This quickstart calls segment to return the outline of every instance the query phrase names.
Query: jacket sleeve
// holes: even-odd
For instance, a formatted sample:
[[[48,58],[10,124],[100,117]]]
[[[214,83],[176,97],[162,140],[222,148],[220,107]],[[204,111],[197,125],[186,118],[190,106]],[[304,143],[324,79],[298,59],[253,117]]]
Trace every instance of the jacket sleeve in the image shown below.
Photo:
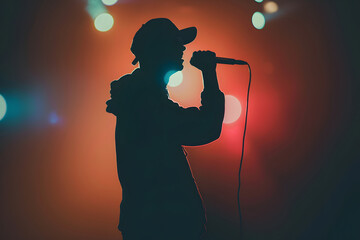
[[[167,114],[168,132],[170,138],[180,144],[188,146],[195,146],[207,144],[219,138],[221,133],[225,107],[225,102],[224,95],[220,90],[204,91],[201,94],[201,105],[199,108],[195,107],[184,108],[175,103],[170,100],[170,108]]]
[[[140,122],[139,113],[142,109],[138,106],[141,106],[140,100],[134,93],[134,89],[128,81],[131,80],[130,75],[126,75],[117,80],[111,82],[111,92],[110,90],[111,97],[106,103],[107,106],[106,111],[115,115],[117,119],[116,130],[116,138],[117,144],[123,144],[135,142],[139,135],[141,137],[141,130],[142,130]]]
[[[123,110],[128,108],[129,91],[124,91],[124,89],[129,88],[127,81],[129,80],[130,76],[129,74],[124,76],[117,80],[112,81],[110,87],[111,85],[111,89],[110,91],[111,97],[106,103],[107,106],[106,111],[115,115],[116,116],[120,115]]]

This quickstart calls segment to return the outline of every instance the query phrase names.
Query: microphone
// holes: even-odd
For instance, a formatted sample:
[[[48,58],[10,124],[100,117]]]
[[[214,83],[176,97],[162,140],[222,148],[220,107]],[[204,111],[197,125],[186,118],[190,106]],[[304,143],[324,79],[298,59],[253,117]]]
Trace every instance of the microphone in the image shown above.
[[[247,65],[248,63],[244,61],[240,60],[233,59],[229,58],[216,57],[216,63],[223,64],[238,65]]]

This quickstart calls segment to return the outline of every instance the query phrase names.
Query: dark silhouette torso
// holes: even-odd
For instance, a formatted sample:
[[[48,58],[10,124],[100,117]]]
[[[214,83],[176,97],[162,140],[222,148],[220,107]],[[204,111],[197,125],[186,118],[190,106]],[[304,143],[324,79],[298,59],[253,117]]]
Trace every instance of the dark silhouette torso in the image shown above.
[[[194,229],[194,231],[203,231],[206,219],[202,201],[193,177],[182,145],[199,145],[211,142],[219,136],[211,130],[221,128],[224,110],[224,96],[221,90],[206,94],[202,93],[202,105],[200,109],[193,107],[184,109],[169,99],[166,90],[159,88],[146,79],[146,74],[142,73],[140,69],[136,69],[132,74],[126,75],[112,83],[111,90],[112,99],[108,101],[107,111],[113,113],[117,116],[116,131],[115,135],[116,143],[118,174],[123,192],[119,228],[122,232],[150,231],[159,227],[166,229],[170,232],[180,228]],[[206,116],[207,121],[203,122]]]

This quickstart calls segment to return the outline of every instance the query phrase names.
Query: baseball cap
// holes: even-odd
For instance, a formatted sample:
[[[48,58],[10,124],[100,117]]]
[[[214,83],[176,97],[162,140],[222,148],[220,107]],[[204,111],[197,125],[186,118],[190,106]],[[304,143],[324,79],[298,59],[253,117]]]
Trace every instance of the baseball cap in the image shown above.
[[[132,63],[134,66],[138,61],[138,57],[142,55],[142,54],[146,54],[146,50],[150,48],[155,44],[160,44],[158,43],[173,41],[177,39],[184,45],[189,43],[193,41],[196,37],[197,31],[196,27],[191,27],[180,30],[177,28],[173,22],[166,18],[156,18],[150,20],[144,24],[142,26],[136,33],[131,46],[131,50],[135,57]]]

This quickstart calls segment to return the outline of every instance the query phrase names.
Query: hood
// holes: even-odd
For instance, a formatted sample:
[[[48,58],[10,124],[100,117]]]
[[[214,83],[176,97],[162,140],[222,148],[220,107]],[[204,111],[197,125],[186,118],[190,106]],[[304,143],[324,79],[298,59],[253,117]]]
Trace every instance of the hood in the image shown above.
[[[119,79],[111,82],[111,88],[110,93],[112,98],[106,102],[107,106],[106,111],[115,115],[118,116],[122,113],[126,113],[128,114],[143,108],[147,105],[148,101],[152,99],[164,100],[168,100],[168,94],[167,89],[161,89],[146,78],[139,68],[137,68],[130,74],[125,75]]]
[[[110,93],[111,97],[106,103],[107,105],[106,111],[115,115],[116,116],[118,116],[123,109],[128,103],[132,91],[131,91],[133,83],[132,81],[133,79],[131,74],[123,75],[120,79],[112,81],[110,85],[111,87]]]

